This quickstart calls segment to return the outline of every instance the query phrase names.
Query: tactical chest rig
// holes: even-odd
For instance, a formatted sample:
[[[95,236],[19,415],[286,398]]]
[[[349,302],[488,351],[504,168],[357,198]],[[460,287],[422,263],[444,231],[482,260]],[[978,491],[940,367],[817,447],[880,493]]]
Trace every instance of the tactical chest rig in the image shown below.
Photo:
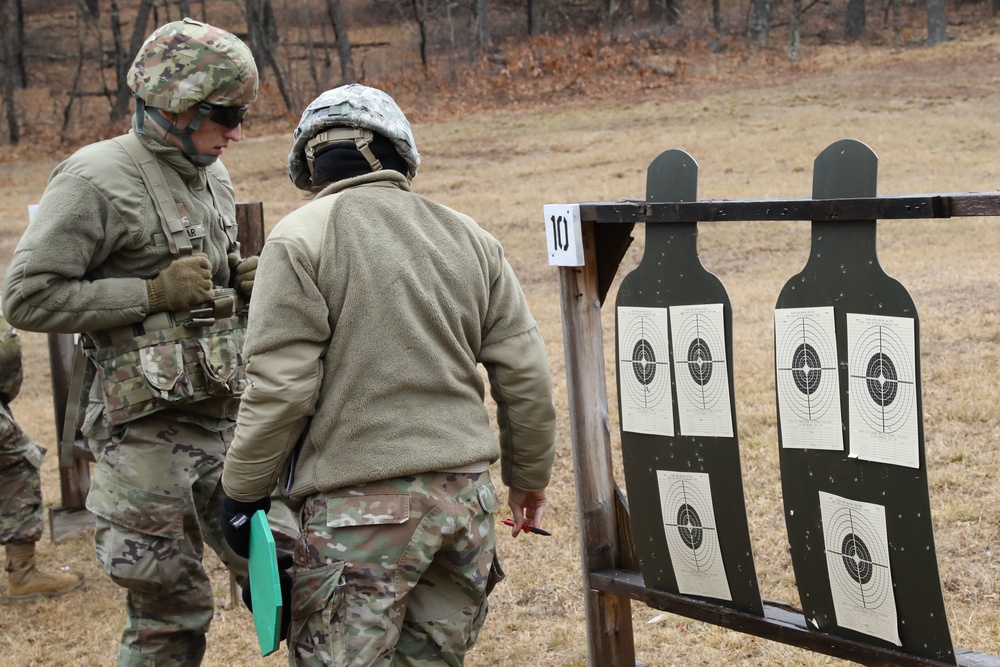
[[[233,417],[238,398],[247,386],[242,350],[246,323],[246,306],[236,289],[216,287],[213,299],[190,310],[156,313],[136,324],[89,333],[83,337],[84,350],[103,389],[107,421],[111,426],[125,423],[160,410],[182,407],[209,399],[219,399],[199,407],[197,412],[217,417]],[[136,165],[153,200],[172,255],[176,257],[190,254],[200,247],[206,232],[204,225],[193,225],[186,215],[182,215],[166,183],[155,156],[131,133],[115,139],[127,152]],[[229,239],[229,251],[238,250],[235,221],[224,218],[224,228]]]

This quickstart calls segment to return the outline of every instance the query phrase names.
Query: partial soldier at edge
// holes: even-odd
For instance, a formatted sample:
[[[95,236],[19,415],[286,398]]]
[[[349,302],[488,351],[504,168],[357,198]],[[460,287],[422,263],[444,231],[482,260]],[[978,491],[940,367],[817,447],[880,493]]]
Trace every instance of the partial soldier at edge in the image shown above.
[[[49,572],[38,568],[36,557],[36,544],[43,536],[44,524],[40,468],[46,450],[38,446],[27,436],[14,419],[9,405],[19,394],[23,378],[22,348],[19,334],[0,315],[0,543],[6,550],[6,571],[8,575],[6,601],[16,602],[60,596],[77,589],[85,582],[82,573],[61,571]]]

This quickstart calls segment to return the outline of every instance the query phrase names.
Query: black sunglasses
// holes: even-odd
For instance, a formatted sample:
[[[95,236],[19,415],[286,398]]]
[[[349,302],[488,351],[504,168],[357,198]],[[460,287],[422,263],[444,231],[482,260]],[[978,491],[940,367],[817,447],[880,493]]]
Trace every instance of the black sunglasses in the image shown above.
[[[211,111],[208,115],[209,119],[218,124],[229,129],[234,129],[242,123],[247,115],[248,105],[233,107],[210,105]]]

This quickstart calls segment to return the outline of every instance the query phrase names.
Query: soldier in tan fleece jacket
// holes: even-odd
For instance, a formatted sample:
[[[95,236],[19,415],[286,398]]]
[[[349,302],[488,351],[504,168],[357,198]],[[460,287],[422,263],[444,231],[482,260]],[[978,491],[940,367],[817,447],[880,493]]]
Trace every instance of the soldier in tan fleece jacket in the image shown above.
[[[500,243],[468,217],[410,191],[419,160],[410,126],[394,101],[382,91],[353,83],[321,94],[302,114],[289,158],[290,176],[299,188],[317,193],[313,200],[279,222],[266,242],[259,264],[245,347],[251,384],[244,395],[224,472],[223,530],[237,553],[247,545],[245,516],[268,506],[268,491],[290,467],[289,495],[300,508],[301,531],[290,572],[282,571],[290,616],[288,645],[293,665],[461,665],[486,618],[488,593],[503,574],[496,560],[494,513],[499,509],[488,466],[499,458],[517,534],[527,525],[540,526],[553,459],[555,413],[545,346]],[[497,408],[499,444],[491,431],[478,364],[484,364]]]

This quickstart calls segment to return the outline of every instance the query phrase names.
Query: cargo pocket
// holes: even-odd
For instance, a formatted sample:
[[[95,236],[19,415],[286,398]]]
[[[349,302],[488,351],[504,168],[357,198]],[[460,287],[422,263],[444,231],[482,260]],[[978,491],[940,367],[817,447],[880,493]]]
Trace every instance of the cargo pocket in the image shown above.
[[[153,592],[171,588],[181,571],[169,556],[177,550],[174,543],[184,538],[183,526],[185,501],[181,498],[161,495],[138,488],[126,482],[112,470],[105,466],[97,465],[86,501],[86,508],[99,518],[95,538],[96,551],[103,570],[117,584],[129,590]]]
[[[177,402],[187,397],[188,392],[180,391],[184,385],[180,381],[184,373],[184,365],[182,345],[178,343],[165,343],[157,345],[139,349],[140,367],[143,376],[159,399],[169,402]]]
[[[190,381],[186,378],[182,345],[175,342],[165,342],[127,350],[118,354],[108,355],[102,350],[93,353],[92,358],[99,371],[106,409],[107,422],[112,425],[122,424],[160,409],[190,400],[192,393]]]
[[[201,337],[196,339],[200,351],[199,358],[205,377],[207,394],[214,396],[231,396],[234,391],[241,390],[240,347],[231,332],[227,332],[223,335],[213,335]]]
[[[328,667],[348,667],[346,637],[346,607],[343,577],[344,562],[338,562],[311,569],[296,569],[293,575],[291,614],[288,645],[296,658],[310,664],[322,664]]]
[[[490,569],[485,590],[485,596],[489,596],[496,586],[505,579],[506,575],[501,565],[497,552],[494,551],[492,562]]]

